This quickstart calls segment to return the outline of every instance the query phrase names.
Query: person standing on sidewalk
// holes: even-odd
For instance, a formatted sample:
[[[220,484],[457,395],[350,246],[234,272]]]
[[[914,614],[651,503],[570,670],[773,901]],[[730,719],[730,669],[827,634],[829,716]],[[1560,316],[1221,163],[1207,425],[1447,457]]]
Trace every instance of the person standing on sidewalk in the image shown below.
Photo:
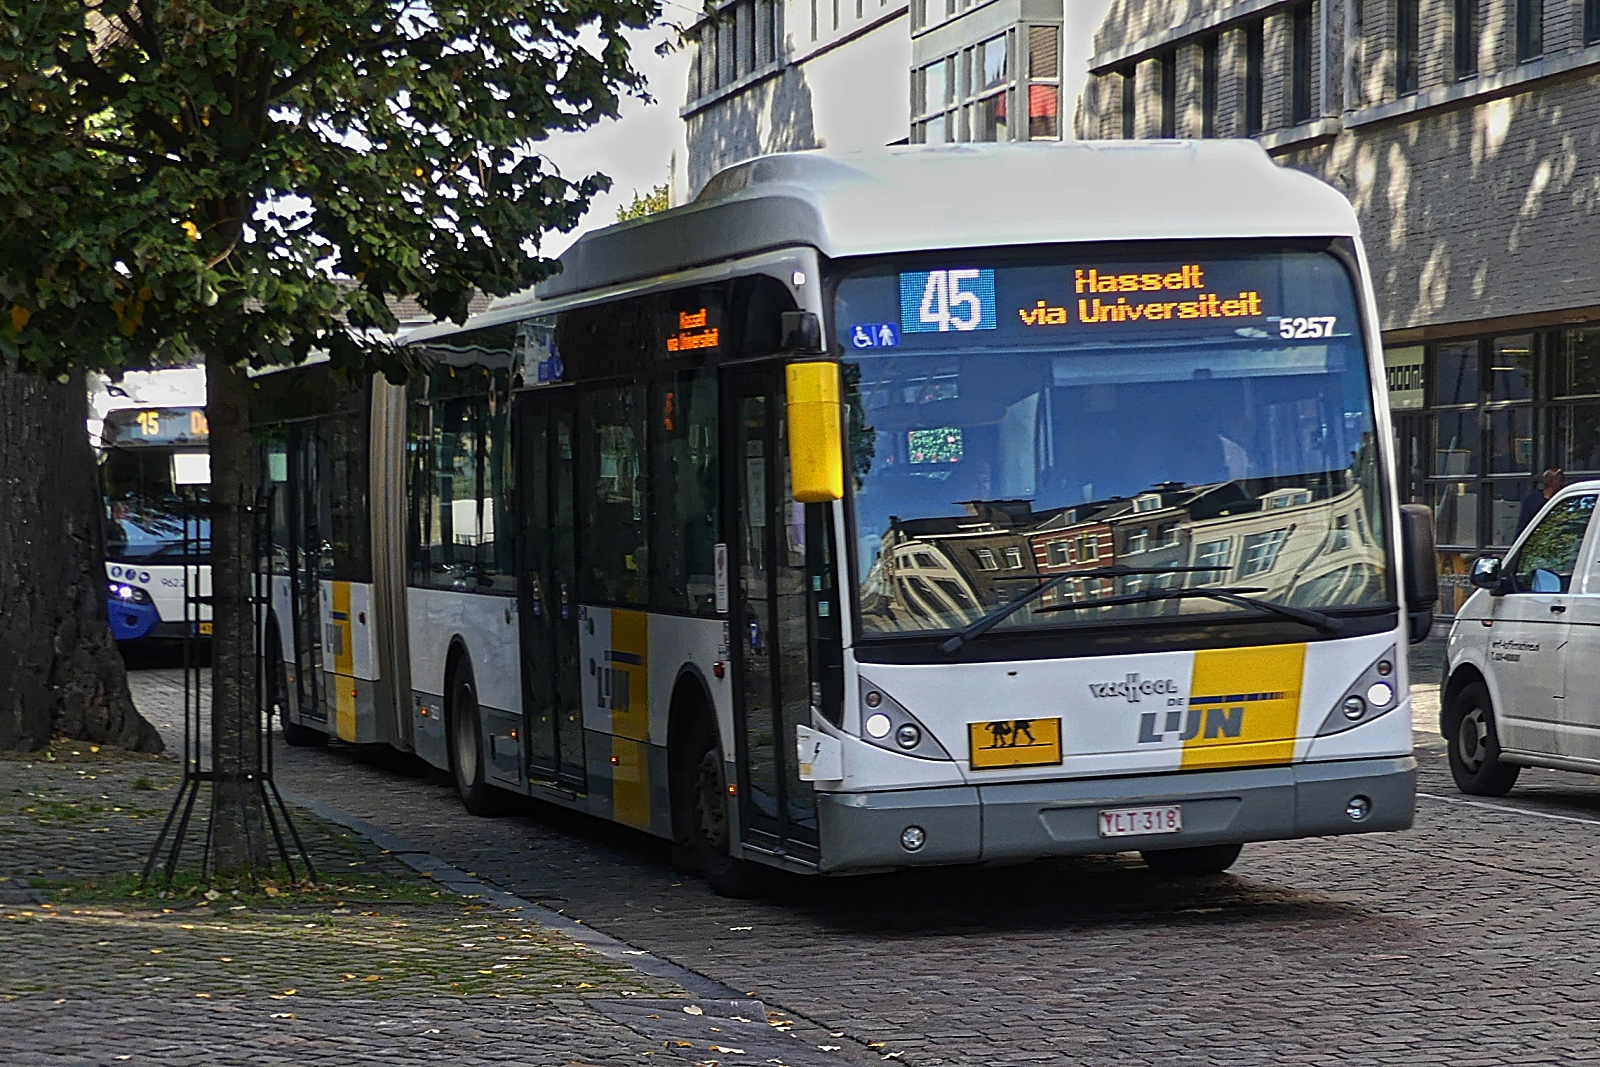
[[[1518,535],[1533,521],[1545,504],[1564,484],[1564,472],[1560,469],[1553,468],[1543,471],[1541,488],[1530,493],[1523,499],[1519,515],[1517,530]]]

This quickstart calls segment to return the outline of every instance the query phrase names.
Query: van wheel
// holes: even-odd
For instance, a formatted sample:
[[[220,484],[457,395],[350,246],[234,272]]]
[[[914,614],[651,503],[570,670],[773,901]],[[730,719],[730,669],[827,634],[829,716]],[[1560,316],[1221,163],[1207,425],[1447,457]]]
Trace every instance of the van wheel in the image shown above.
[[[289,692],[287,666],[283,658],[279,642],[274,636],[269,642],[267,662],[268,678],[268,703],[272,713],[278,715],[284,743],[291,747],[325,747],[328,741],[328,735],[322,731],[289,721]]]
[[[1143,850],[1140,854],[1149,869],[1158,874],[1172,876],[1189,876],[1222,873],[1231,867],[1240,855],[1242,848],[1240,843],[1162,850]]]
[[[486,782],[482,748],[479,706],[471,663],[463,658],[453,673],[447,705],[447,722],[450,760],[455,786],[465,808],[470,814],[486,817],[500,814],[503,806],[500,792]]]
[[[1464,687],[1453,700],[1448,711],[1446,736],[1449,764],[1458,789],[1463,793],[1480,796],[1503,796],[1512,788],[1520,772],[1520,767],[1503,762],[1491,701],[1483,682],[1474,682]]]
[[[723,755],[717,742],[708,737],[704,742],[700,757],[693,765],[692,791],[693,799],[691,838],[696,859],[711,888],[722,897],[747,898],[761,895],[770,883],[770,872],[763,866],[731,857],[731,821],[728,808],[728,794]]]

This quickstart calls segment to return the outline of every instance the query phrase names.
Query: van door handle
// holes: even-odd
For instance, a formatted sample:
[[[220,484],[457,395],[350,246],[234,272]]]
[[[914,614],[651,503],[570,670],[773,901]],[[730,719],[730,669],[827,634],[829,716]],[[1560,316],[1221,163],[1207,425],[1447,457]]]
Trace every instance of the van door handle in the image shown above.
[[[1557,614],[1564,613],[1567,609],[1565,605],[1557,604],[1550,606],[1550,613]]]

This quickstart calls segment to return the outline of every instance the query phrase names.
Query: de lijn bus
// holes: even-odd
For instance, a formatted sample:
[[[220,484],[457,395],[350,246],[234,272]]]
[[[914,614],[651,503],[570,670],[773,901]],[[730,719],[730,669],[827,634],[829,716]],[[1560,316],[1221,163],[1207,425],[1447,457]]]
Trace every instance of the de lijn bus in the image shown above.
[[[1329,186],[1276,166],[1253,143],[1166,143],[894,148],[853,157],[806,153],[763,157],[722,171],[691,204],[584,236],[536,293],[504,299],[462,326],[429,327],[409,340],[409,380],[345,379],[324,364],[259,376],[253,405],[262,479],[275,486],[272,657],[290,744],[387,743],[450,773],[468,810],[488,814],[508,792],[583,811],[681,844],[722,893],[750,892],[768,868],[827,874],[1136,850],[1160,873],[1220,872],[1249,841],[1403,829],[1412,824],[1415,777],[1405,644],[1432,621],[1432,535],[1427,516],[1398,505],[1373,295],[1352,207]]]
[[[202,600],[209,595],[209,521],[202,510],[209,486],[209,429],[205,414],[206,390],[203,367],[129,372],[116,382],[96,378],[90,393],[90,436],[98,455],[104,511],[108,617],[114,637],[122,643],[210,635],[211,610]]]

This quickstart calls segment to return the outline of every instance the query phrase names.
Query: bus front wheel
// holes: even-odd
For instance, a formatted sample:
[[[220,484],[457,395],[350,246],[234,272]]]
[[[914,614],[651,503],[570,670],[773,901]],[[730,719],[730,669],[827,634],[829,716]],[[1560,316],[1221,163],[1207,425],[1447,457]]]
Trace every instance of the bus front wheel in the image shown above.
[[[1143,850],[1140,855],[1149,869],[1158,875],[1187,876],[1222,873],[1231,867],[1240,855],[1242,848],[1241,844],[1226,844],[1164,850]]]
[[[466,810],[475,816],[492,816],[501,813],[501,799],[497,790],[486,781],[481,735],[479,706],[471,664],[463,658],[453,673],[447,712],[450,762],[457,791]]]
[[[723,755],[716,741],[708,739],[693,772],[693,792],[692,843],[698,864],[712,889],[723,897],[748,898],[760,895],[768,884],[768,870],[756,864],[731,856],[731,820]]]

